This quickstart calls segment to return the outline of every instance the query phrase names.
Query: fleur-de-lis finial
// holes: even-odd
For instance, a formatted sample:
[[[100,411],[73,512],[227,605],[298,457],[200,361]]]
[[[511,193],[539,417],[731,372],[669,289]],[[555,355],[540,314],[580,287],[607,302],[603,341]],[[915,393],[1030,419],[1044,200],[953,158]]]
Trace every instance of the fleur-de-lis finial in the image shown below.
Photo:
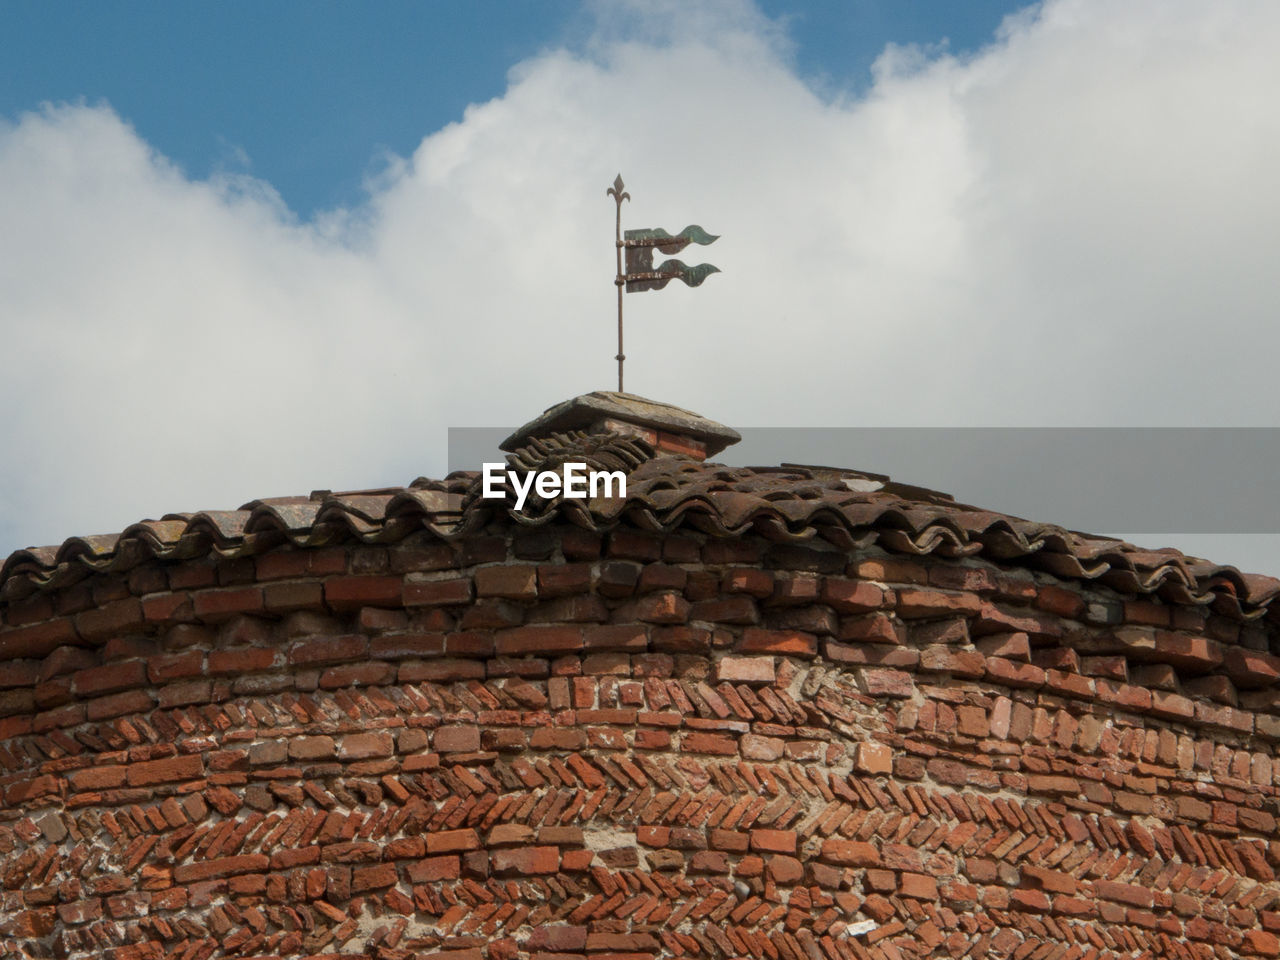
[[[619,208],[624,200],[630,200],[630,195],[624,191],[625,185],[619,173],[615,178],[612,186],[606,190],[607,195],[613,196]]]

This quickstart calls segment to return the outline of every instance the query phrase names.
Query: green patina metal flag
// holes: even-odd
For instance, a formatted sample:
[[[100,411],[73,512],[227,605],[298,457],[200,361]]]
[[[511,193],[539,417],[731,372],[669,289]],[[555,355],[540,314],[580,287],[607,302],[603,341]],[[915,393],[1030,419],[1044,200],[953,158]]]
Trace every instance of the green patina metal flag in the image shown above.
[[[623,243],[626,253],[626,272],[624,276],[626,292],[635,292],[662,288],[673,279],[679,279],[689,286],[698,286],[711,274],[720,271],[714,265],[703,263],[691,266],[678,259],[669,259],[654,267],[654,250],[667,255],[678,253],[691,243],[707,245],[719,238],[695,224],[688,226],[674,237],[662,228],[625,230]]]

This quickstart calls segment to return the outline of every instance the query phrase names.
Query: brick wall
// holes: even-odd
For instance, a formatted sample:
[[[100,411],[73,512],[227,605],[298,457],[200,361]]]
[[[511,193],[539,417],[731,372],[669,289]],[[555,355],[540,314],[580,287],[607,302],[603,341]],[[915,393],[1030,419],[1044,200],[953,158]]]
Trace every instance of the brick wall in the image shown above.
[[[245,559],[148,565],[0,607],[0,953],[6,956],[141,958],[348,955],[513,960],[755,957],[759,960],[891,960],[924,956],[1032,958],[1280,956],[1274,751],[1280,737],[1273,627],[990,564],[683,535],[660,538],[625,529],[604,537],[561,525],[517,532],[500,526],[450,545],[418,535],[391,546],[280,550]]]

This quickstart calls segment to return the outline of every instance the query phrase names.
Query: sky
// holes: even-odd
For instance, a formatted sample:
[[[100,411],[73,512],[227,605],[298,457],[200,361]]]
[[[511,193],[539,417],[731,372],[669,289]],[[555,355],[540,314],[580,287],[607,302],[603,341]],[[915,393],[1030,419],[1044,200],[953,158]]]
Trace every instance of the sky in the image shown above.
[[[696,290],[676,286],[627,298],[627,389],[742,427],[1276,428],[1280,423],[1273,359],[1280,347],[1280,289],[1271,278],[1280,237],[1280,113],[1279,6],[1268,0],[1047,0],[1039,4],[940,1],[550,0],[540,3],[0,4],[0,551],[121,529],[142,517],[236,506],[258,497],[403,484],[446,471],[449,427],[515,426],[569,395],[614,387],[613,205],[604,190],[620,171],[630,193],[623,225],[675,229],[697,222],[722,239],[696,253],[723,270]],[[1167,528],[1131,534],[1280,576],[1280,517],[1263,510],[1256,535],[1176,537],[1187,525],[1171,507]],[[1169,472],[1203,474],[1205,501],[1229,496],[1235,460],[1205,464],[1207,445],[1190,443],[1167,465],[1126,479],[1158,503]],[[1036,474],[997,451],[978,475]],[[1050,521],[1061,507],[1031,497],[1026,511]],[[982,485],[952,493],[985,506]],[[853,451],[838,465],[878,471]],[[928,474],[898,479],[938,487]]]

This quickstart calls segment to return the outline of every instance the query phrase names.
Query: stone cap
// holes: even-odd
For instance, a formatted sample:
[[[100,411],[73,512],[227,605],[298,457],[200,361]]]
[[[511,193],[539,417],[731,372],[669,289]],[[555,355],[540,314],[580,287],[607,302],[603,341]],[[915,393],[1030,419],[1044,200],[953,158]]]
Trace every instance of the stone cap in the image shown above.
[[[714,455],[742,439],[740,434],[731,428],[679,407],[628,393],[596,391],[554,405],[506,438],[499,447],[510,453],[535,438],[572,430],[629,435],[656,434],[649,438],[657,449],[686,453],[699,459]]]

